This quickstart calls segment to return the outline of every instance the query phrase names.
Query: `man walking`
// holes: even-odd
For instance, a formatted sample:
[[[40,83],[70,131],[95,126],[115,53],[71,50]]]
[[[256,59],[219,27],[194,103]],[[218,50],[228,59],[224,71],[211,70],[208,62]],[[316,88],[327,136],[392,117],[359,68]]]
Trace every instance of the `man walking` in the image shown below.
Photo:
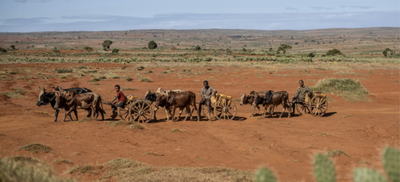
[[[201,90],[201,100],[199,104],[198,116],[200,117],[200,114],[202,110],[201,108],[204,103],[207,107],[208,111],[208,120],[211,120],[210,111],[211,113],[211,97],[212,95],[215,96],[217,92],[214,88],[208,85],[208,81],[206,79],[203,83],[203,87],[204,86]]]

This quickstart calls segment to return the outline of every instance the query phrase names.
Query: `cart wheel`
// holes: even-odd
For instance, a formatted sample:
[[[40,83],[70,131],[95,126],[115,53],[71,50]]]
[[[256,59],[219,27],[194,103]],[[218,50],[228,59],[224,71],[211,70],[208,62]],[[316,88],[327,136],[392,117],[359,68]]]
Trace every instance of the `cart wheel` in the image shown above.
[[[322,96],[316,96],[312,98],[310,102],[311,113],[313,116],[317,116],[321,117],[327,112],[328,108],[328,102],[326,97]]]
[[[129,109],[125,108],[126,109],[123,109],[119,107],[118,110],[118,114],[121,118],[123,120],[129,120]]]
[[[153,114],[153,110],[150,102],[148,101],[139,100],[132,103],[129,108],[129,121],[135,121],[139,122],[148,123],[151,119]]]
[[[217,119],[226,119],[231,120],[235,118],[236,112],[236,106],[234,102],[231,99],[227,98],[219,98],[221,99],[219,102],[215,104],[214,109],[214,114]]]
[[[298,111],[299,115],[303,115],[309,113],[310,113],[310,109],[308,108],[307,104],[295,104],[296,110]]]

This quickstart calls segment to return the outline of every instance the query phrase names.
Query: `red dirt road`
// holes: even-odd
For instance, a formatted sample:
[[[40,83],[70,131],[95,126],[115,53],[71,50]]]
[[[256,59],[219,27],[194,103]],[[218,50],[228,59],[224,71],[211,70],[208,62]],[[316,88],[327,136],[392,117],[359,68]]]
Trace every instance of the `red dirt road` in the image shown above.
[[[352,70],[350,74],[340,74],[331,70],[282,70],[276,71],[259,68],[219,67],[171,68],[170,73],[163,75],[164,67],[143,70],[152,70],[152,74],[139,73],[151,78],[154,82],[146,83],[136,80],[129,82],[124,79],[108,79],[100,82],[98,86],[86,81],[93,79],[87,75],[80,78],[68,77],[64,79],[17,79],[25,74],[12,75],[13,80],[1,81],[1,91],[12,91],[11,88],[22,88],[27,91],[25,98],[14,98],[0,97],[0,132],[5,135],[0,137],[0,157],[19,155],[33,156],[53,166],[61,176],[68,169],[76,165],[93,165],[100,164],[116,158],[130,158],[156,166],[178,166],[193,167],[220,166],[245,170],[255,170],[261,166],[267,166],[274,170],[281,181],[315,181],[312,172],[312,156],[317,152],[325,152],[338,149],[346,152],[349,156],[343,155],[334,159],[339,181],[351,181],[354,167],[369,167],[381,169],[380,152],[385,145],[399,147],[399,70]],[[372,101],[351,103],[333,95],[329,95],[332,99],[329,104],[329,109],[326,117],[319,118],[309,115],[278,119],[277,117],[263,119],[261,116],[251,117],[251,107],[236,104],[239,120],[195,121],[164,122],[165,114],[162,108],[156,116],[163,121],[154,123],[144,124],[145,130],[127,130],[125,126],[108,126],[102,120],[84,123],[70,122],[60,122],[65,112],[61,111],[57,122],[53,122],[54,110],[49,106],[36,107],[39,86],[49,87],[59,85],[65,88],[75,85],[88,88],[102,95],[103,100],[111,100],[114,96],[113,85],[119,84],[123,87],[129,87],[139,89],[135,91],[126,91],[125,95],[132,94],[143,97],[146,90],[156,90],[157,88],[190,90],[198,93],[202,86],[201,80],[210,79],[210,85],[217,89],[219,93],[229,94],[238,99],[241,93],[248,93],[252,90],[287,90],[292,98],[297,86],[297,81],[302,78],[308,86],[312,86],[320,79],[333,77],[358,79],[373,95],[367,97]],[[30,143],[42,143],[53,148],[50,152],[34,154],[26,151],[16,151],[17,148]],[[32,74],[49,71],[53,66],[46,66],[47,70],[42,66],[29,65],[3,64],[1,68],[11,70],[21,66],[20,70],[32,69]],[[75,164],[51,164],[56,159],[70,159]],[[124,65],[113,64],[107,65],[85,65],[101,68],[114,66],[117,70]],[[85,175],[80,178],[84,181],[101,177]],[[142,155],[149,151],[165,155],[161,156]],[[104,104],[107,119],[111,114],[111,109]],[[79,110],[79,117],[84,118],[87,111]],[[183,73],[182,69],[191,69],[194,73]],[[180,129],[184,132],[171,133],[171,129]],[[137,73],[127,71],[132,78]],[[39,114],[34,112],[44,112],[50,115]],[[281,111],[282,107],[278,107],[275,112]],[[69,66],[81,66],[77,64],[69,64]],[[359,163],[366,160],[369,163]]]

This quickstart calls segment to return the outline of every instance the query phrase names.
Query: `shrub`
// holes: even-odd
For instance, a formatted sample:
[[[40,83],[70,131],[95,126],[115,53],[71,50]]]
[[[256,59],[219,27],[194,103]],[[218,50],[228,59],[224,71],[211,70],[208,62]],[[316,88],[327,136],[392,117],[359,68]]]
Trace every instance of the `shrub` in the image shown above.
[[[195,50],[201,50],[201,48],[198,44],[195,48]]]
[[[93,48],[88,46],[84,47],[84,50],[88,52],[92,52],[93,50]]]
[[[113,54],[117,54],[119,51],[119,49],[113,49],[112,52]]]
[[[15,45],[12,45],[10,46],[12,50],[15,50],[15,48],[16,50]]]
[[[336,49],[331,49],[333,50],[330,50],[325,54],[329,56],[343,55],[340,50]]]
[[[279,54],[281,50],[283,53],[284,54],[286,54],[286,52],[288,49],[292,49],[292,46],[285,44],[281,44],[278,49],[277,52]]]
[[[151,49],[156,49],[157,47],[157,43],[153,41],[150,41],[148,44],[148,48]]]

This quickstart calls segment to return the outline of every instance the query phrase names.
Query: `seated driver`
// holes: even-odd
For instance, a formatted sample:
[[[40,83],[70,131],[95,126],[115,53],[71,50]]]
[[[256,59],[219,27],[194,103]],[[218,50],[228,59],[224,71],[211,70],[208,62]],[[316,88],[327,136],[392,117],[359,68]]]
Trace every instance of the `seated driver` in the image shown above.
[[[310,92],[310,90],[306,85],[305,87],[304,82],[305,81],[301,80],[300,79],[299,84],[300,85],[297,89],[295,96],[293,96],[292,100],[296,102],[304,102],[305,100],[305,94],[308,92]]]
[[[120,91],[120,87],[119,85],[115,85],[115,87],[114,87],[117,93],[117,94],[114,99],[111,103],[111,104],[113,115],[111,115],[112,119],[116,119],[114,118],[118,115],[117,108],[119,108],[124,107],[126,99],[126,98],[122,91]]]

